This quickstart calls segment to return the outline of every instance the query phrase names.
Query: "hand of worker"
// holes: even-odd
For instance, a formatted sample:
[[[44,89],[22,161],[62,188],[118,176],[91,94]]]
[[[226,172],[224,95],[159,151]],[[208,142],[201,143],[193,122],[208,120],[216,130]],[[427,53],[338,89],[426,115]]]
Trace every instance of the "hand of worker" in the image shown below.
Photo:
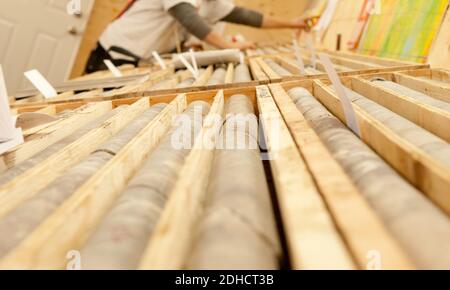
[[[232,43],[232,47],[230,48],[236,48],[241,50],[252,49],[256,48],[256,46],[254,42],[248,41],[244,41],[246,42],[238,42]]]
[[[302,17],[290,20],[286,20],[279,18],[269,16],[265,16],[264,19],[263,23],[262,28],[287,28],[296,29],[307,30],[307,31],[312,27],[307,23],[311,19]]]
[[[222,49],[232,48],[236,48],[242,50],[248,49],[255,48],[255,44],[254,43],[249,41],[241,42],[231,42],[227,40],[219,34],[216,32],[212,31],[212,32],[208,34],[204,41],[212,45]]]
[[[308,22],[310,19],[302,17],[298,17],[300,18],[296,18],[292,20],[291,21],[291,28],[299,29],[304,30],[308,30],[310,29],[310,25],[309,27]]]

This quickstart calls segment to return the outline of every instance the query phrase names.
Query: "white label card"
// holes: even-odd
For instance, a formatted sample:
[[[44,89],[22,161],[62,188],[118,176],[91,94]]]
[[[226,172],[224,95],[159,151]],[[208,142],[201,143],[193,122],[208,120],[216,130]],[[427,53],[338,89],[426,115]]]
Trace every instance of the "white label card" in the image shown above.
[[[352,103],[348,97],[345,89],[341,82],[337,73],[329,57],[325,54],[321,53],[319,56],[324,66],[336,92],[341,102],[343,108],[347,123],[347,125],[357,136],[361,137],[361,133],[355,112]]]
[[[199,73],[199,71],[196,59],[195,54],[193,49],[190,49],[190,55],[194,70],[195,70],[197,76]]]
[[[123,75],[121,71],[113,64],[111,60],[105,59],[104,62],[107,67],[114,77],[122,77]]]
[[[15,129],[15,118],[11,116],[8,97],[7,89],[2,67],[0,65],[0,155],[19,145],[23,143],[24,141],[21,129]]]
[[[26,77],[41,94],[47,99],[55,97],[59,94],[57,92],[55,89],[45,78],[38,70],[31,70],[24,73]]]
[[[153,50],[152,54],[155,59],[158,63],[160,67],[161,67],[164,71],[167,67],[165,63],[161,57],[158,52],[154,51]]]
[[[195,71],[195,70],[184,57],[183,55],[179,54],[178,53],[178,57],[183,64],[191,73],[197,80],[199,76],[197,71]]]
[[[13,120],[11,117],[10,109],[7,90],[6,85],[4,78],[2,67],[0,65],[0,142],[9,140],[13,138],[14,124]]]

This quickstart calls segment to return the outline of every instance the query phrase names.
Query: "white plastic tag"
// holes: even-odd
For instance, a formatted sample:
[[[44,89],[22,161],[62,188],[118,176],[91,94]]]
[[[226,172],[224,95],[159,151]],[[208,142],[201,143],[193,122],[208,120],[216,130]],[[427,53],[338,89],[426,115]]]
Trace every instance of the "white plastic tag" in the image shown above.
[[[198,72],[195,71],[195,70],[184,57],[183,55],[179,54],[178,53],[178,57],[183,64],[191,73],[197,80],[199,76],[198,77]]]
[[[197,77],[199,73],[199,71],[197,63],[195,56],[194,50],[192,49],[190,49],[190,55],[194,70],[195,70]]]
[[[7,90],[3,72],[1,65],[0,68],[0,155],[15,147],[23,143],[24,141],[21,129],[15,129],[15,118],[11,116],[10,110]]]
[[[358,136],[361,137],[361,132],[357,120],[356,114],[353,107],[352,103],[348,97],[345,89],[341,82],[337,73],[329,57],[322,53],[318,55],[324,66],[336,92],[342,104],[348,127]]]
[[[59,94],[57,92],[54,88],[44,77],[38,70],[31,70],[24,73],[24,74],[27,78],[42,95],[47,99],[55,97]]]
[[[122,77],[123,75],[121,71],[113,64],[111,60],[105,59],[104,62],[107,67],[114,77]]]
[[[164,71],[167,67],[165,63],[161,57],[158,52],[154,51],[153,50],[152,54],[155,59],[158,63],[160,67],[161,67]]]

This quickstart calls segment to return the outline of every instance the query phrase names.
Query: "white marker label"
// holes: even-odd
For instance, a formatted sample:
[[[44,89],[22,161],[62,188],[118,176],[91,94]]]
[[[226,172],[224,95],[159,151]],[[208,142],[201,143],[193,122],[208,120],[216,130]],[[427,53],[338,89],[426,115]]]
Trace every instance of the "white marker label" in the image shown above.
[[[2,154],[24,142],[23,136],[21,130],[15,128],[15,118],[11,116],[10,110],[7,90],[3,72],[1,65],[0,68],[0,154]]]
[[[361,137],[361,132],[357,120],[356,114],[353,107],[352,103],[348,97],[345,89],[341,82],[337,73],[329,57],[322,53],[319,56],[324,66],[336,92],[342,104],[347,123],[347,125],[357,136]]]
[[[178,57],[183,64],[191,73],[197,80],[199,76],[198,77],[198,72],[195,71],[195,70],[184,57],[183,55],[179,54],[178,53]]]
[[[305,66],[301,55],[300,48],[297,41],[294,38],[293,43],[294,49],[298,64],[299,64],[300,70],[301,75],[306,75]]]
[[[47,99],[55,97],[59,94],[57,92],[54,88],[44,77],[38,70],[31,70],[24,73],[24,74],[27,78],[42,95]]]
[[[199,73],[197,62],[195,57],[195,53],[194,53],[193,49],[190,49],[190,55],[194,70],[195,70],[197,76]]]
[[[114,77],[122,77],[123,75],[121,71],[113,64],[111,60],[105,59],[104,62],[107,67]]]
[[[13,135],[12,132],[14,128],[14,124],[11,116],[9,104],[8,95],[4,78],[2,67],[0,65],[0,142],[5,141],[11,139]]]
[[[153,50],[152,54],[155,59],[158,63],[160,67],[161,67],[164,71],[167,67],[165,63],[161,57],[160,56],[158,52],[154,51]]]

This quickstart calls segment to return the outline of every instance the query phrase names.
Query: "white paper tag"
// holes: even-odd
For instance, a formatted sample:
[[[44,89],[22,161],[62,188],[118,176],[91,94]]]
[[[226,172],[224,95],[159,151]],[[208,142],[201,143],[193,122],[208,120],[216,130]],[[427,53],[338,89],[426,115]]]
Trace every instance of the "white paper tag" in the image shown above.
[[[21,129],[15,129],[15,121],[16,117],[11,115],[9,104],[8,95],[2,67],[0,66],[0,154],[4,153],[18,145],[22,144],[24,141]]]
[[[348,97],[344,87],[341,82],[337,73],[329,57],[322,53],[319,56],[322,63],[324,65],[328,75],[338,96],[340,99],[344,112],[346,119],[347,125],[357,136],[361,137],[361,132],[357,120],[356,114],[353,107],[352,103]]]
[[[27,78],[42,95],[47,99],[55,97],[59,94],[57,92],[54,88],[45,78],[38,70],[31,70],[24,73],[24,74]]]
[[[167,67],[165,63],[161,57],[160,56],[158,52],[154,51],[153,50],[152,54],[155,59],[158,63],[160,67],[161,67],[164,71]]]
[[[199,71],[197,63],[195,56],[194,50],[192,49],[190,49],[190,55],[194,70],[195,70],[197,76],[199,73]]]
[[[121,71],[113,64],[111,60],[105,59],[104,62],[107,67],[114,77],[122,77],[123,75]]]
[[[310,51],[311,57],[311,63],[314,69],[317,69],[317,56],[316,52],[312,35],[308,35],[310,36],[307,39],[307,45]]]
[[[195,71],[195,70],[184,57],[183,55],[179,54],[178,53],[178,57],[183,64],[191,73],[197,80],[199,76],[198,77],[198,72]]]
[[[298,44],[297,40],[293,39],[293,45],[294,49],[298,64],[299,64],[300,72],[301,75],[306,75],[305,67],[301,54],[300,48]]]
[[[7,90],[2,67],[0,65],[0,142],[4,142],[13,139],[14,136],[15,126],[14,118],[11,115],[8,96]]]

